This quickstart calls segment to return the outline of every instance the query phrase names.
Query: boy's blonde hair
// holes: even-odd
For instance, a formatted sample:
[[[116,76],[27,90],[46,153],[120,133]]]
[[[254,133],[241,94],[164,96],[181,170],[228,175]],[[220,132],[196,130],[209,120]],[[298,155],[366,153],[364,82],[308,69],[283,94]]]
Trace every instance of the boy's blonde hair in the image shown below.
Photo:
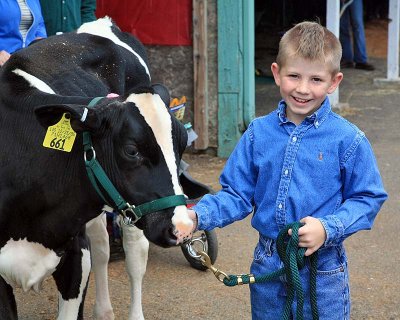
[[[330,31],[318,23],[305,21],[296,25],[285,33],[279,43],[279,50],[277,58],[277,62],[280,67],[284,66],[287,60],[294,56],[300,57],[309,60],[317,60],[328,64],[333,74],[335,74],[340,71],[340,63],[342,52],[341,44],[337,37]]]

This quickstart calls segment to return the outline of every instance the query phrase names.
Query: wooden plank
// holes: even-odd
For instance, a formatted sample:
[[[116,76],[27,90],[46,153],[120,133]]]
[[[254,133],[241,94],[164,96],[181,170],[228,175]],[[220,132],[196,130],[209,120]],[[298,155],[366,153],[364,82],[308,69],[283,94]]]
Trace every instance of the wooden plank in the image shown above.
[[[243,0],[217,0],[218,20],[218,156],[223,157],[228,157],[232,151],[241,135],[240,128],[244,127],[243,122],[243,28],[242,6]]]
[[[244,76],[243,81],[243,110],[244,128],[240,128],[243,132],[255,117],[255,22],[254,17],[255,15],[254,0],[244,0],[243,3],[243,48],[244,46],[243,53],[244,65],[243,72]]]
[[[237,93],[226,93],[219,96],[218,103],[218,124],[219,122],[218,131],[218,156],[224,158],[228,157],[233,150],[241,136],[241,133],[238,129],[238,125],[239,121],[238,116],[240,115],[236,112],[235,107],[239,105],[239,97]]]
[[[218,18],[218,58],[219,66],[218,70],[219,88],[219,92],[224,93],[240,92],[242,77],[242,58],[241,53],[242,47],[241,43],[242,35],[242,16],[241,12],[242,8],[242,0],[220,0],[217,2]]]
[[[193,50],[194,72],[194,131],[198,134],[198,138],[195,140],[194,145],[195,149],[202,150],[207,149],[209,144],[208,115],[208,66],[207,43],[207,0],[193,0]]]

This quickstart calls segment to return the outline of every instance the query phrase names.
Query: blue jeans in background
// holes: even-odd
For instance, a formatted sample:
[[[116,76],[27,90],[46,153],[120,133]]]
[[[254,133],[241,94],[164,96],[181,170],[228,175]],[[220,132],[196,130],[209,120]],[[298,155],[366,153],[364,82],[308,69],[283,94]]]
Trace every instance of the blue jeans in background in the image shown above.
[[[354,0],[353,3],[346,8],[340,20],[340,40],[342,47],[342,60],[348,62],[362,63],[366,63],[368,59],[366,47],[366,41],[364,28],[363,15],[363,0]]]
[[[349,282],[347,266],[347,259],[343,245],[339,245],[326,248],[319,249],[317,279],[317,299],[319,315],[319,320],[346,320],[350,319],[350,301]],[[268,282],[254,284],[250,285],[252,316],[252,320],[278,320],[282,318],[284,308],[287,296],[287,283],[284,276],[278,279]],[[254,253],[254,260],[251,267],[251,273],[257,276],[266,274],[280,269],[283,265],[278,255],[274,240],[261,237]],[[312,319],[309,282],[310,272],[310,266],[306,265],[300,272],[304,294],[304,320]],[[293,319],[296,319],[296,298],[292,307]]]

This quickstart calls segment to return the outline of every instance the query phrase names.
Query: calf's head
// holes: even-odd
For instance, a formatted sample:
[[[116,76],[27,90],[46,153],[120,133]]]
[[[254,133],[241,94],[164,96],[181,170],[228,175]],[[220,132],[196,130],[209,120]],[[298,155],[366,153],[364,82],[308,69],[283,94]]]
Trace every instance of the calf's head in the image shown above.
[[[79,133],[90,132],[97,160],[103,168],[107,175],[123,198],[130,204],[135,206],[164,197],[183,194],[179,184],[178,173],[179,162],[187,142],[187,134],[185,128],[169,112],[161,97],[154,88],[142,88],[124,98],[120,97],[116,99],[103,99],[95,107],[89,107],[85,105],[70,104],[43,106],[36,108],[35,113],[42,125],[47,126],[57,123],[64,112],[70,115],[72,127],[78,134],[70,157],[77,157],[84,167],[82,141]],[[192,229],[192,222],[187,214],[186,206],[180,205],[147,214],[136,222],[136,226],[142,229],[149,240],[163,247],[174,245],[184,237],[189,235]],[[86,193],[82,189],[82,195]]]

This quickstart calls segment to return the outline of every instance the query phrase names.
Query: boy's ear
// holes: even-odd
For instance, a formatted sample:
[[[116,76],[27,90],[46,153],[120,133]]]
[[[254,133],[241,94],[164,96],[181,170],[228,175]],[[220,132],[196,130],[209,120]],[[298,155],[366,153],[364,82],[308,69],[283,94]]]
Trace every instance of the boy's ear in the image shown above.
[[[343,73],[339,72],[333,76],[331,85],[328,89],[328,94],[330,94],[334,92],[339,85],[343,78]]]
[[[280,69],[279,65],[275,62],[271,64],[271,70],[273,74],[274,79],[277,86],[280,86],[280,78],[279,73]]]

